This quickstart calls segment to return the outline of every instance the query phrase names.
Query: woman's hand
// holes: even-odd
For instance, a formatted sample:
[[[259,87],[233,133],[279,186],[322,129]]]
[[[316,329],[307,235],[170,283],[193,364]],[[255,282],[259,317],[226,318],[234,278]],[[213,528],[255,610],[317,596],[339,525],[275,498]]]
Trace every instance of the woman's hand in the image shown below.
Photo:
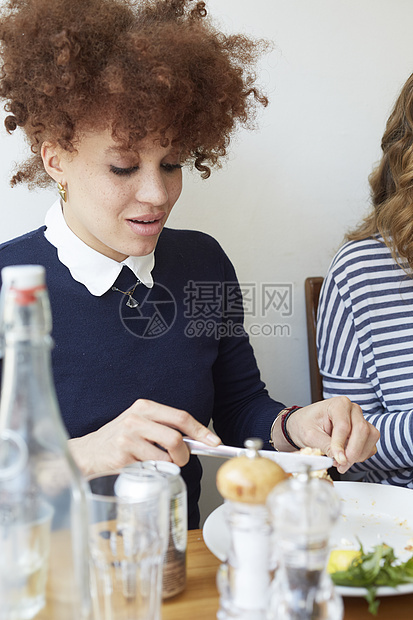
[[[195,419],[187,412],[140,398],[129,408],[113,420],[94,432],[82,437],[69,440],[69,445],[73,456],[84,476],[118,469],[136,461],[151,460],[159,460],[172,461],[181,467],[189,461],[189,451],[183,440],[183,434],[211,446],[216,446],[221,443],[218,437]]]
[[[351,402],[347,397],[341,396],[321,401],[297,410],[290,415],[287,424],[288,432],[294,442],[300,447],[320,448],[322,452],[334,459],[334,464],[340,473],[344,473],[356,462],[363,461],[376,453],[376,444],[381,434],[375,427],[365,420],[360,406]],[[274,437],[275,445],[280,449],[291,451],[291,447],[282,436],[280,424],[279,422],[274,430]]]

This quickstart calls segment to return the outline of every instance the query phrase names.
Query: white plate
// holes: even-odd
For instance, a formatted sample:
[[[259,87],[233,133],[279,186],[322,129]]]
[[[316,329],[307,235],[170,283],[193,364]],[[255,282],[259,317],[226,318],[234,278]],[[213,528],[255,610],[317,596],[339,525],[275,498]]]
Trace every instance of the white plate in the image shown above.
[[[334,483],[336,490],[341,499],[341,514],[332,532],[330,541],[332,548],[359,548],[357,537],[366,551],[378,544],[385,543],[393,547],[398,558],[403,561],[412,555],[413,550],[405,548],[413,545],[413,490],[394,486],[346,481]],[[226,559],[230,540],[229,531],[224,518],[224,506],[222,505],[212,512],[205,521],[203,529],[204,541],[212,553],[222,561]],[[413,584],[404,584],[397,588],[380,587],[376,593],[380,596],[413,593]],[[365,596],[366,592],[364,588],[338,586],[337,591],[343,596]]]

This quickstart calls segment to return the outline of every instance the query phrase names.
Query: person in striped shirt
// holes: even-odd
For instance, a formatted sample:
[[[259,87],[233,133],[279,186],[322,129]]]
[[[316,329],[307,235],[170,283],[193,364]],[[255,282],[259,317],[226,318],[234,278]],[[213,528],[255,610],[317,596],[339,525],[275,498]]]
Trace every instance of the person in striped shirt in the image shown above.
[[[382,158],[370,177],[372,209],[362,223],[347,236],[347,241],[337,253],[330,266],[321,291],[318,313],[317,342],[319,366],[322,377],[324,398],[345,395],[362,407],[365,418],[380,431],[377,453],[364,462],[355,464],[351,471],[360,473],[366,481],[413,487],[413,73],[404,85],[388,120],[382,142]]]

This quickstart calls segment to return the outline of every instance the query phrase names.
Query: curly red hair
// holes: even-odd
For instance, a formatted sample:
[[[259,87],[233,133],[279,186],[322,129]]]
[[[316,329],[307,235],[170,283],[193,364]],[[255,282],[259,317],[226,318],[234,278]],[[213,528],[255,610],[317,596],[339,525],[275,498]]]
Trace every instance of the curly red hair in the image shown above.
[[[193,0],[36,0],[9,0],[0,12],[0,45],[2,64],[0,75],[0,96],[5,102],[5,126],[9,133],[21,126],[29,142],[33,156],[13,176],[11,183],[26,182],[31,186],[46,186],[50,180],[43,167],[40,152],[41,144],[46,140],[56,142],[67,151],[76,151],[76,140],[82,128],[112,127],[113,137],[131,149],[149,133],[157,132],[163,136],[172,131],[175,142],[179,144],[186,161],[191,161],[206,179],[210,174],[210,166],[217,165],[226,152],[232,134],[238,124],[253,128],[258,104],[267,105],[267,99],[256,85],[255,64],[259,56],[268,46],[268,42],[253,40],[243,35],[226,36],[215,28],[208,17],[204,2]]]

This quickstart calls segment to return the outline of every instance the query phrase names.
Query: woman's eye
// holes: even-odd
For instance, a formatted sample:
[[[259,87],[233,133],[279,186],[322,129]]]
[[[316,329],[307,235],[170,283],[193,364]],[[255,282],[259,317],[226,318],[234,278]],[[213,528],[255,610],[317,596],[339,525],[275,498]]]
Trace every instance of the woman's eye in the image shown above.
[[[111,165],[110,168],[111,172],[117,175],[124,176],[128,176],[132,174],[138,170],[140,166],[135,166],[126,168],[118,167]]]
[[[166,164],[162,164],[162,168],[167,172],[172,172],[176,170],[178,170],[182,168],[182,165],[180,164],[172,164],[164,163]]]

